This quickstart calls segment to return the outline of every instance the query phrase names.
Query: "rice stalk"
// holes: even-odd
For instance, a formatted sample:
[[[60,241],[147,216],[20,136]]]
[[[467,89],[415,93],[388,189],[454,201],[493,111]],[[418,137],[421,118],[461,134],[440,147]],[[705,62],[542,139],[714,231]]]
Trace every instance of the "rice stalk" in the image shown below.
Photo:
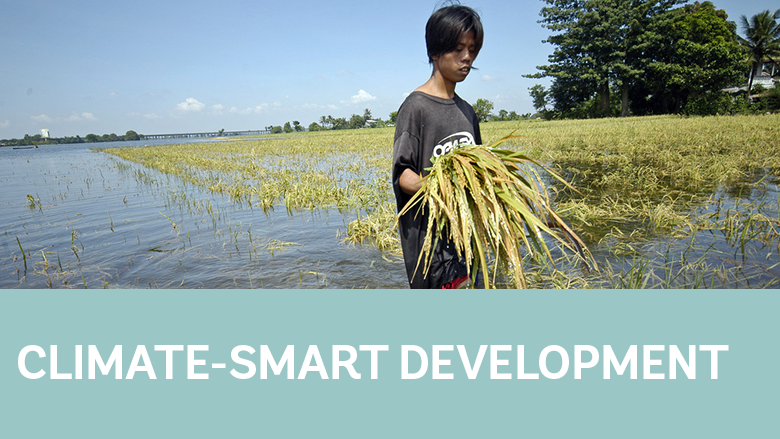
[[[527,283],[523,269],[523,252],[540,257],[554,265],[554,259],[544,239],[545,234],[565,247],[578,253],[582,261],[587,264],[582,241],[553,210],[545,188],[536,169],[544,169],[555,179],[572,189],[570,185],[548,167],[522,153],[499,148],[502,143],[514,136],[510,135],[488,146],[464,146],[432,160],[433,164],[428,175],[422,179],[422,187],[401,210],[399,217],[417,207],[417,215],[426,208],[429,216],[426,233],[417,268],[422,264],[424,276],[428,272],[433,256],[433,250],[442,238],[454,245],[458,255],[465,260],[468,272],[473,280],[478,269],[485,273],[485,288],[495,287],[497,273],[503,271],[509,273],[514,287],[525,288]]]

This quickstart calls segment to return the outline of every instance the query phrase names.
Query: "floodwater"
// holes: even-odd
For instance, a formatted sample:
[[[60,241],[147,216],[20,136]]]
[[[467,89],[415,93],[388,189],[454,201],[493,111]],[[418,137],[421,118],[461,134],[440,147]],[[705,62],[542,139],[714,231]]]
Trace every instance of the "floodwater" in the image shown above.
[[[37,149],[0,148],[0,288],[407,288],[406,275],[401,260],[383,253],[370,244],[358,245],[344,243],[344,233],[354,214],[330,210],[288,213],[284,206],[268,212],[235,203],[179,179],[89,148],[174,143],[179,140],[43,146]],[[683,227],[676,232],[659,231],[637,224],[618,224],[611,230],[583,230],[582,234],[602,270],[585,274],[578,264],[558,268],[568,276],[586,279],[587,284],[538,279],[534,286],[721,288],[776,288],[780,280],[780,194],[777,176],[757,174],[753,180],[728,188],[722,188],[689,213],[693,223],[704,218],[711,226]]]
[[[407,284],[403,264],[396,258],[388,257],[371,245],[356,245],[343,242],[343,233],[354,215],[330,211],[288,213],[283,206],[266,214],[262,210],[233,204],[226,198],[183,183],[178,179],[89,148],[182,142],[180,141],[146,141],[67,145],[43,145],[36,149],[14,150],[10,147],[0,148],[0,258],[0,288],[274,288],[405,288]]]

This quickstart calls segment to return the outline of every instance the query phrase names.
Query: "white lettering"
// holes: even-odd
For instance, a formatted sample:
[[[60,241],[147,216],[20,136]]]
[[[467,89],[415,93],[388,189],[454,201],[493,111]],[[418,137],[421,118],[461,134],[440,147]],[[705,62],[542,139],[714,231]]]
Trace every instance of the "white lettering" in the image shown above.
[[[240,346],[236,346],[231,352],[231,358],[235,363],[247,367],[248,371],[245,373],[240,373],[235,370],[235,368],[231,369],[230,374],[234,377],[240,379],[248,379],[253,377],[256,372],[256,365],[251,361],[240,357],[239,352],[247,352],[251,355],[255,353],[255,351],[252,347],[244,345]]]
[[[321,379],[328,379],[327,372],[323,364],[322,358],[316,345],[310,345],[308,349],[298,376],[298,379],[305,379],[306,375],[309,371],[315,372],[319,372]],[[313,358],[315,365],[310,364]]]
[[[206,361],[202,359],[195,359],[195,352],[200,351],[208,351],[209,347],[208,345],[187,345],[187,361],[188,379],[209,379],[209,373],[195,373],[195,366],[202,366],[206,364]]]
[[[38,379],[44,376],[46,372],[42,369],[37,372],[32,373],[27,369],[26,364],[26,357],[29,352],[33,351],[37,353],[40,359],[46,357],[45,351],[40,347],[36,345],[28,345],[23,348],[20,352],[18,358],[18,367],[20,372],[25,378],[30,379]]]
[[[378,351],[389,351],[389,345],[360,345],[359,348],[360,351],[371,351],[371,379],[373,380],[378,379]]]
[[[487,345],[481,345],[474,363],[473,366],[470,364],[464,345],[458,345],[457,348],[458,350],[467,375],[468,379],[474,379],[476,378],[485,354],[487,349]]]
[[[418,346],[412,345],[402,345],[402,379],[417,379],[425,375],[427,371],[428,363],[427,355],[423,349]],[[408,368],[408,357],[409,351],[414,351],[420,356],[421,362],[420,369],[415,373],[409,373]]]
[[[550,379],[558,379],[562,377],[567,373],[569,365],[569,360],[567,352],[561,347],[556,345],[552,345],[544,348],[540,354],[539,365],[540,370],[544,376]],[[557,352],[561,356],[562,362],[561,369],[555,373],[550,372],[547,367],[547,355],[553,351]]]
[[[133,379],[135,372],[147,372],[149,379],[157,379],[145,345],[138,345],[137,347],[130,365],[126,379]],[[144,365],[140,367],[138,363],[143,358]]]
[[[643,348],[643,379],[665,379],[665,374],[661,373],[650,373],[651,366],[656,365],[661,365],[663,360],[654,360],[650,358],[651,352],[656,351],[664,351],[666,346],[660,345],[644,345]]]
[[[166,379],[172,379],[173,361],[173,351],[184,351],[184,345],[155,345],[155,351],[166,351]]]
[[[604,379],[610,379],[610,374],[611,366],[614,366],[618,375],[622,375],[628,366],[631,365],[631,370],[630,379],[637,379],[637,345],[631,345],[622,362],[619,363],[610,345],[604,345],[603,351],[604,363],[604,370],[603,375]]]
[[[276,375],[280,375],[283,369],[287,364],[287,379],[294,379],[294,345],[288,345],[282,355],[278,364],[275,361],[267,345],[261,345],[261,349],[260,354],[261,360],[260,379],[267,379],[267,368],[270,362],[272,372]]]
[[[339,368],[342,367],[346,368],[351,378],[356,379],[361,379],[361,374],[357,373],[353,365],[357,357],[357,353],[354,347],[346,345],[333,345],[332,350],[332,373],[333,379],[339,379]],[[349,357],[347,360],[341,361],[339,355],[341,351],[345,351],[349,353]]]
[[[498,351],[511,351],[512,348],[511,345],[491,345],[491,373],[490,375],[491,379],[511,379],[511,373],[498,373],[498,366],[506,365],[510,364],[508,360],[498,360]]]

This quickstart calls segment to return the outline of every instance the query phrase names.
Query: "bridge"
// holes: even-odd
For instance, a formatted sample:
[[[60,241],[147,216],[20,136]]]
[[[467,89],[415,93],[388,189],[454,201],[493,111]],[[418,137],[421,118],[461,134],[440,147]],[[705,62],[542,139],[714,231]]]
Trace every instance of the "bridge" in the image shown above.
[[[145,134],[141,135],[141,139],[163,139],[186,138],[202,138],[217,137],[240,136],[260,135],[265,134],[270,134],[271,130],[247,130],[245,131],[233,131],[213,132],[187,133],[161,134]]]

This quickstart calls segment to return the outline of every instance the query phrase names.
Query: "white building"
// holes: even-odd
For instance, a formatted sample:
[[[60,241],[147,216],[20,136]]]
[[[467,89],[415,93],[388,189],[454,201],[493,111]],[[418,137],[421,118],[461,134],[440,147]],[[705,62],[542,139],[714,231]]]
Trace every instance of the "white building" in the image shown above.
[[[50,137],[49,130],[47,129],[41,129],[41,137],[45,139],[51,138]]]

